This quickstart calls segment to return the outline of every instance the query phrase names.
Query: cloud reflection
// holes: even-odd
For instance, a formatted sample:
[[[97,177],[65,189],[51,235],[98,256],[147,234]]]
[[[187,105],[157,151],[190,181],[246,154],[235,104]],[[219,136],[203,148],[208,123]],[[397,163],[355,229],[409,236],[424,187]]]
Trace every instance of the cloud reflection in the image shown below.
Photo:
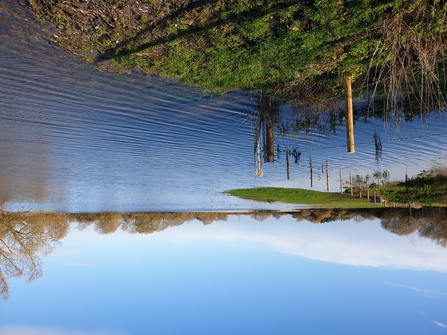
[[[95,263],[68,263],[70,264],[66,264],[66,266],[73,267],[90,267],[103,266],[103,264]]]
[[[397,284],[386,282],[387,285],[399,288],[407,289],[413,291],[418,292],[428,297],[437,296],[447,296],[447,293],[439,291],[422,288],[420,288],[404,285]]]
[[[447,325],[444,324],[440,322],[434,321],[432,321],[434,324],[442,328],[447,328]]]
[[[290,218],[283,217],[280,221],[270,218],[262,222],[253,222],[253,220],[245,220],[240,222],[236,219],[229,218],[226,223],[215,223],[204,228],[190,225],[164,231],[162,235],[171,241],[176,242],[201,239],[206,240],[237,241],[243,241],[247,243],[260,243],[269,246],[272,250],[282,253],[291,254],[309,259],[348,265],[359,266],[401,268],[447,272],[447,264],[442,256],[447,251],[428,240],[419,240],[415,243],[408,237],[391,234],[381,228],[378,220],[359,223],[352,221],[340,221],[327,224],[312,224],[308,222],[297,222]]]

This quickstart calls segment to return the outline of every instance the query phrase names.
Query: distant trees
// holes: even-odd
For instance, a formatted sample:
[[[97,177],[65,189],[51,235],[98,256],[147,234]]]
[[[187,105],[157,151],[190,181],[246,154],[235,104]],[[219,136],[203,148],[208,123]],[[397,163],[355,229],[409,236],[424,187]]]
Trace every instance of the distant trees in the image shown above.
[[[379,185],[383,186],[389,183],[390,176],[390,172],[387,170],[379,171],[381,170],[377,170],[373,172],[372,176],[368,174],[364,176],[357,173],[353,179],[352,189],[353,187],[353,195],[358,195],[361,199],[363,195],[361,191],[366,190],[366,195],[369,200],[370,196],[370,190],[373,189],[375,194]],[[369,183],[375,179],[378,183]]]

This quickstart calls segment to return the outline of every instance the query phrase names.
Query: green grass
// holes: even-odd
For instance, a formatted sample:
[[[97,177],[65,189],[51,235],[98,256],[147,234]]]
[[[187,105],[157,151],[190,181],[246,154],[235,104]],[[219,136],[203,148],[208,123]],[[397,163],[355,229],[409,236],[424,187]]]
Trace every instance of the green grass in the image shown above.
[[[59,23],[68,22],[69,20],[70,19],[66,16],[61,14],[55,14],[52,16],[52,20]]]
[[[408,179],[406,182],[402,181],[396,184],[379,187],[378,190],[382,196],[389,200],[388,201],[402,204],[406,204],[410,203],[422,206],[432,206],[443,207],[447,206],[447,176],[443,174],[434,175],[432,172],[428,172],[424,170],[416,177]]]
[[[237,189],[222,192],[225,194],[236,196],[243,199],[253,200],[267,202],[280,202],[292,204],[312,205],[317,207],[340,208],[371,208],[380,207],[380,204],[371,203],[370,200],[354,198],[349,195],[336,193],[331,193],[300,189],[296,188],[285,188],[261,187],[259,188]]]

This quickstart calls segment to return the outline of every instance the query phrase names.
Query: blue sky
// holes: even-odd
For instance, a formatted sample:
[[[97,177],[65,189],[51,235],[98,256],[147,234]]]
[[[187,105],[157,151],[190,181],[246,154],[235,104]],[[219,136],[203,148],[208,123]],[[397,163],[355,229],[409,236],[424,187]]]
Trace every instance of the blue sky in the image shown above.
[[[349,221],[320,224],[297,222],[290,217],[270,218],[260,223],[247,216],[230,216],[228,220],[205,226],[196,221],[149,235],[134,235],[119,231],[109,235],[99,235],[90,227],[82,231],[73,228],[56,251],[44,260],[44,276],[29,285],[20,280],[11,280],[11,298],[0,304],[0,334],[5,335],[49,334],[54,335],[151,334],[298,334],[447,334],[447,250],[427,240],[413,236],[400,237],[382,230],[378,221]]]

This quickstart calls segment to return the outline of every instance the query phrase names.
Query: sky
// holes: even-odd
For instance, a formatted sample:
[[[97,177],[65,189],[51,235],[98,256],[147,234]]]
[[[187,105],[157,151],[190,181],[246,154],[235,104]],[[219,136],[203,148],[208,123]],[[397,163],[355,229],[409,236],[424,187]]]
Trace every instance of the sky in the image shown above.
[[[382,229],[379,221],[341,221],[324,224],[297,222],[289,216],[258,222],[248,216],[230,216],[227,221],[220,221],[207,225],[195,221],[152,234],[131,234],[120,231],[107,235],[98,235],[91,226],[81,231],[74,227],[51,256],[44,259],[44,276],[29,284],[21,279],[10,280],[10,299],[0,303],[0,335],[48,334],[52,335],[145,334],[298,334],[447,334],[447,250],[426,239],[415,236],[398,237]]]

